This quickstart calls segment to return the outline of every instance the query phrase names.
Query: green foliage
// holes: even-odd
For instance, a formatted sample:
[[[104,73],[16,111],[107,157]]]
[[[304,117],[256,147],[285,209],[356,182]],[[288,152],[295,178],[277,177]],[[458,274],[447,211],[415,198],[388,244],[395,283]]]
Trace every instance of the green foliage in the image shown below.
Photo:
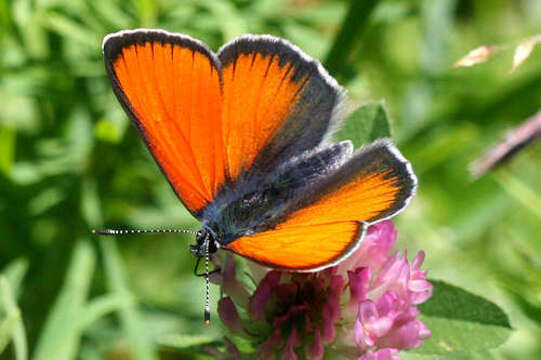
[[[111,293],[121,298],[127,299],[124,306],[119,310],[119,314],[122,326],[125,332],[135,359],[142,360],[151,360],[157,358],[153,344],[149,340],[148,336],[144,331],[145,328],[138,312],[134,301],[128,290],[126,277],[114,241],[110,239],[102,238],[100,244],[104,254],[105,270],[108,282],[108,286]]]
[[[519,2],[438,0],[325,1],[269,0],[175,1],[132,0],[56,1],[4,0],[0,2],[0,243],[1,280],[0,343],[1,359],[48,358],[166,358],[168,353],[156,344],[169,342],[196,347],[223,335],[219,326],[205,327],[201,321],[203,284],[191,275],[193,260],[187,250],[188,236],[125,237],[118,243],[105,239],[97,245],[87,238],[92,228],[105,226],[197,228],[194,219],[179,203],[118,104],[105,76],[100,49],[103,36],[116,30],[145,26],[187,33],[208,43],[214,49],[241,32],[268,33],[285,37],[325,63],[349,93],[344,112],[353,111],[336,138],[353,140],[356,146],[390,134],[387,118],[392,118],[392,136],[419,176],[419,191],[408,210],[396,217],[400,248],[423,249],[432,276],[463,285],[497,303],[510,314],[515,332],[499,349],[465,352],[466,345],[456,346],[452,355],[403,353],[405,359],[442,359],[541,358],[539,257],[541,253],[539,212],[540,146],[535,143],[502,168],[474,182],[467,168],[489,146],[504,137],[507,130],[538,111],[541,92],[541,58],[536,50],[515,73],[509,75],[512,53],[503,50],[489,61],[472,68],[451,69],[453,63],[473,48],[487,44],[511,45],[539,31],[539,0],[523,0]],[[444,318],[438,310],[429,315],[431,301],[423,309],[426,322],[432,321],[434,337],[418,351],[423,351],[445,331],[437,326],[456,325],[465,337],[493,329],[492,345],[500,344],[510,331],[504,324],[469,321],[483,312],[455,312],[470,318]],[[457,301],[482,301],[457,290],[437,286]],[[213,288],[213,301],[220,296]],[[373,100],[385,99],[385,106]]]
[[[109,294],[100,296],[90,301],[87,301],[90,286],[95,269],[95,253],[88,241],[81,241],[75,246],[65,282],[49,314],[37,344],[33,359],[77,359],[78,348],[83,332],[94,322],[113,311],[118,311],[125,328],[126,335],[132,343],[133,356],[137,359],[154,359],[153,348],[145,335],[141,333],[143,329],[138,313],[134,306],[133,298],[127,289],[120,260],[112,242],[104,243],[102,247],[106,265],[106,273],[109,279],[111,290]]]
[[[422,347],[412,351],[424,354],[436,354],[443,355],[452,353],[476,351],[494,348],[504,343],[511,333],[511,328],[506,314],[495,304],[481,297],[444,282],[431,280],[434,287],[432,299],[419,306],[421,313],[420,319],[431,329],[433,335],[425,341]]]
[[[85,304],[95,266],[95,255],[90,245],[86,242],[80,242],[75,249],[63,287],[58,296],[53,307],[52,307],[39,339],[34,356],[35,359],[60,359],[65,360],[75,358],[83,328],[80,324],[81,319],[85,317]]]
[[[369,104],[360,107],[347,117],[341,129],[334,135],[337,140],[344,140],[348,139],[352,140],[355,148],[357,148],[364,144],[367,144],[380,138],[391,137],[390,124],[390,120],[385,109],[384,102]]]
[[[26,262],[22,260],[15,260],[6,267],[0,275],[0,353],[2,353],[10,341],[12,341],[16,360],[24,360],[28,358],[27,342],[24,325],[20,309],[17,304],[17,296],[20,291],[20,287],[27,268]]]
[[[163,345],[173,347],[179,349],[191,348],[198,346],[209,345],[219,343],[218,339],[209,336],[195,335],[188,335],[186,334],[182,335],[178,334],[174,334],[163,338],[160,342]]]
[[[434,286],[433,295],[430,300],[425,303],[420,305],[419,308],[423,315],[443,318],[445,319],[479,323],[481,324],[498,326],[511,329],[507,315],[497,306],[493,303],[479,296],[470,293],[462,289],[439,280],[430,280]]]
[[[204,359],[208,358],[204,354],[206,353],[205,348],[210,347],[216,347],[222,345],[223,341],[223,334],[214,336],[185,334],[173,334],[164,337],[160,340],[159,344],[170,353],[174,354],[179,358],[199,358]]]

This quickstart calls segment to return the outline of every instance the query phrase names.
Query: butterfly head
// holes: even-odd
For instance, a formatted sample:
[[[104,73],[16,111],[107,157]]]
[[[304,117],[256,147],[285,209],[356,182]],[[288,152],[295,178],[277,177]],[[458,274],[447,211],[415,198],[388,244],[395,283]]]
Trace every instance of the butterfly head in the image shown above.
[[[190,245],[190,250],[194,256],[198,257],[202,257],[206,256],[208,250],[208,254],[212,254],[216,253],[219,247],[220,247],[215,235],[214,235],[213,231],[207,228],[204,228],[197,232],[196,237],[196,244]]]

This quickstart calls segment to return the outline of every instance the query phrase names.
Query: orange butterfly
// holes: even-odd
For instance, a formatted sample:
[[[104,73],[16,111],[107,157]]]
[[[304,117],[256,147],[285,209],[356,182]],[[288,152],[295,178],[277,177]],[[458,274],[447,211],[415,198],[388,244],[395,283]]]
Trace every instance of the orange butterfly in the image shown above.
[[[409,163],[388,139],[377,141],[354,152],[351,142],[332,143],[331,135],[340,123],[340,106],[344,91],[319,63],[285,40],[271,36],[243,35],[226,44],[215,54],[203,43],[188,36],[159,30],[140,29],[113,33],[104,39],[103,47],[106,69],[116,95],[174,190],[187,209],[202,223],[202,230],[197,233],[197,242],[190,250],[200,258],[223,248],[270,267],[298,271],[315,271],[337,264],[357,249],[369,224],[394,216],[406,207],[416,189],[416,178]]]

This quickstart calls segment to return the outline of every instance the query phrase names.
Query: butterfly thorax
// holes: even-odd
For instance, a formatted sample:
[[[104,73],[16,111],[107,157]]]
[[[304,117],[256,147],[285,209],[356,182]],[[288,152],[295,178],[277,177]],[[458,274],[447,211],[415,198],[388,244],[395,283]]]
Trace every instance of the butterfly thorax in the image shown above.
[[[287,202],[287,189],[279,188],[275,185],[265,184],[260,184],[261,189],[258,191],[247,191],[241,187],[237,188],[232,192],[222,197],[218,197],[213,204],[209,205],[203,216],[203,227],[209,233],[212,240],[216,242],[218,247],[227,245],[239,237],[252,235],[254,233],[272,228],[272,218],[281,210],[281,205]]]

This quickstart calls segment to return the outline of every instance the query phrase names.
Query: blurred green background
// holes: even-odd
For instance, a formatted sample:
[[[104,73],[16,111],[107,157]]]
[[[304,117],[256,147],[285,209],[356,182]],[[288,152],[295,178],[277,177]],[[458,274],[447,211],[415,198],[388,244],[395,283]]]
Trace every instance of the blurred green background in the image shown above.
[[[478,180],[473,180],[467,167],[491,145],[504,138],[507,131],[535,113],[541,105],[541,54],[538,48],[514,74],[509,73],[516,43],[541,31],[541,2],[537,0],[384,0],[380,1],[270,0],[255,1],[137,0],[0,0],[0,272],[0,292],[5,302],[0,318],[13,317],[8,327],[14,331],[16,347],[8,346],[1,357],[9,359],[25,351],[37,358],[132,359],[193,358],[163,346],[158,349],[151,344],[195,341],[221,334],[218,320],[208,329],[201,323],[204,283],[192,275],[194,260],[187,250],[190,236],[172,235],[126,236],[115,240],[92,237],[89,230],[96,227],[197,228],[197,224],[181,206],[114,97],[104,71],[101,49],[102,37],[120,29],[150,27],[185,33],[205,41],[214,49],[241,33],[267,33],[284,37],[327,64],[330,71],[349,91],[348,112],[365,103],[384,99],[393,120],[393,136],[406,157],[410,159],[420,180],[419,192],[408,210],[396,218],[399,234],[399,248],[407,248],[411,255],[422,248],[427,254],[426,266],[432,278],[444,279],[494,301],[508,313],[515,330],[506,345],[482,355],[501,359],[541,359],[541,148],[538,142],[519,154],[512,162]],[[509,45],[486,63],[470,68],[453,69],[452,64],[472,49],[485,44]],[[18,305],[8,303],[10,291]]]

